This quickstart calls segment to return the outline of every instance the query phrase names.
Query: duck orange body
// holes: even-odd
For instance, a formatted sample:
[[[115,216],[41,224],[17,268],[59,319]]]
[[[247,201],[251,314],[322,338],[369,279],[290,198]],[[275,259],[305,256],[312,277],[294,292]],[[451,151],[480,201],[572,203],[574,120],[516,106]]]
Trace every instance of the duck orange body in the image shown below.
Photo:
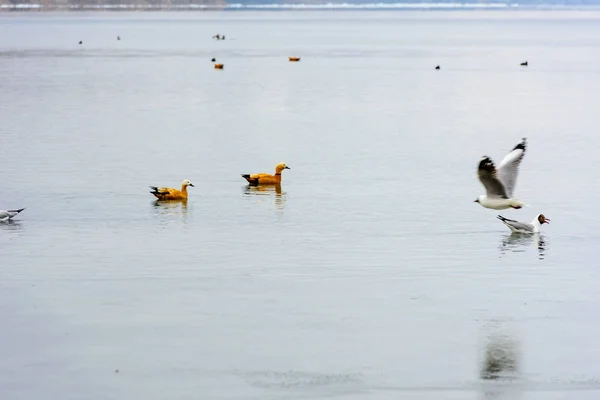
[[[187,179],[182,182],[181,191],[173,188],[161,187],[149,186],[152,190],[150,193],[154,195],[158,200],[165,200],[163,201],[172,200],[182,200],[187,201],[188,197],[187,187],[189,186],[194,187],[194,185]]]
[[[285,163],[281,163],[276,166],[275,170],[275,175],[265,173],[251,174],[242,174],[242,177],[246,179],[250,185],[256,186],[259,185],[279,185],[281,182],[281,174],[284,169],[290,169]]]
[[[300,57],[289,57],[289,61],[292,62],[298,62],[300,61]]]

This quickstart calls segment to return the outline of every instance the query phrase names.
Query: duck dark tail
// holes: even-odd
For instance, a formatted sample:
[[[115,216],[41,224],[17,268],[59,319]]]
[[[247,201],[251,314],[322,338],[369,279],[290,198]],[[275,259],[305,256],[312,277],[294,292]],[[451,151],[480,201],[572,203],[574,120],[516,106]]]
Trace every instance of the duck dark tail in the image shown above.
[[[241,176],[245,179],[246,179],[249,184],[249,185],[254,186],[258,185],[258,179],[256,178],[252,178],[250,174],[242,174]]]

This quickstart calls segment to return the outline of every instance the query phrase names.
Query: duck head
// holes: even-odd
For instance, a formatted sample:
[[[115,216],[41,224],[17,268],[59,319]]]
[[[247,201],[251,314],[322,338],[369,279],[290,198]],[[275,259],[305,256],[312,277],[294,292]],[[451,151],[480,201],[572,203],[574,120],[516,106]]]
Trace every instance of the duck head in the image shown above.
[[[279,174],[285,169],[291,169],[284,163],[280,163],[276,165],[276,173]]]
[[[194,187],[194,186],[191,182],[190,180],[186,179],[182,182],[182,187],[187,187],[189,186]]]

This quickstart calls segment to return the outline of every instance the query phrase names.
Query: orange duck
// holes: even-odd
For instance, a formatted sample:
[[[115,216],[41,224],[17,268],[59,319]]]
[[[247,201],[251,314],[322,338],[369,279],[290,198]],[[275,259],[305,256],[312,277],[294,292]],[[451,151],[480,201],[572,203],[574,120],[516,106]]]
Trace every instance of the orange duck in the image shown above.
[[[281,174],[284,169],[290,169],[285,163],[281,163],[276,165],[275,170],[275,175],[265,173],[251,174],[242,174],[242,177],[246,179],[250,185],[254,186],[261,185],[279,185],[281,182]]]
[[[220,64],[214,64],[214,68],[217,69],[223,69],[224,67],[224,65],[219,63]]]
[[[182,182],[181,187],[181,191],[173,188],[161,187],[149,186],[152,190],[150,193],[154,195],[158,200],[182,200],[187,201],[188,196],[187,187],[189,186],[194,187],[194,185],[187,179]]]
[[[300,57],[289,57],[289,61],[292,62],[298,62],[300,61]]]

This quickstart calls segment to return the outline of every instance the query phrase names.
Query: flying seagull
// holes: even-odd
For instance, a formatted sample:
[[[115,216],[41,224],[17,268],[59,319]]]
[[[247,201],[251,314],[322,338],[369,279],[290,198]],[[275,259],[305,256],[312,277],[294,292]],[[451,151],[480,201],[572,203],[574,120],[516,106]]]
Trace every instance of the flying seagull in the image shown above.
[[[545,223],[549,224],[549,219],[544,216],[544,214],[540,214],[530,223],[520,222],[502,217],[503,216],[498,215],[497,218],[503,222],[507,226],[508,226],[513,233],[525,233],[530,234],[535,233],[539,233],[542,225]]]
[[[513,197],[519,166],[525,154],[527,145],[526,138],[523,138],[522,141],[511,150],[500,163],[497,169],[491,159],[487,156],[482,157],[478,167],[478,177],[486,191],[486,195],[481,195],[474,201],[486,208],[500,210],[510,208],[521,209],[526,204]]]

